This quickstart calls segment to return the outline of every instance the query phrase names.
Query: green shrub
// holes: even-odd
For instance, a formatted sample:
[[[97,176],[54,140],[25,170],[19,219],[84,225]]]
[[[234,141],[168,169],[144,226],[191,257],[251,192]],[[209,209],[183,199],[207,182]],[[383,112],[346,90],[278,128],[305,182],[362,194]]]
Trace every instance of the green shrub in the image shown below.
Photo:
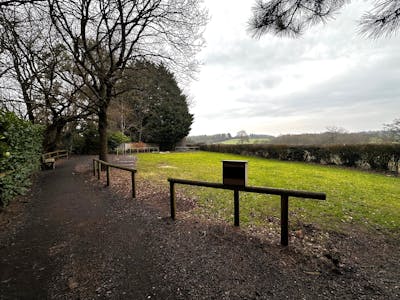
[[[82,125],[81,129],[77,131],[72,133],[71,141],[72,139],[71,148],[73,153],[78,154],[98,154],[100,149],[99,144],[99,136],[97,126],[97,124],[93,122],[89,122]]]
[[[36,125],[32,125],[30,122],[19,119],[14,113],[6,112],[0,110],[0,201],[3,206],[7,205],[11,199],[17,195],[24,193],[31,183],[30,178],[33,172],[39,169],[42,148],[43,132],[42,126]]]
[[[250,156],[254,156],[287,161],[302,161],[323,164],[327,164],[376,170],[381,171],[390,171],[399,173],[400,153],[400,144],[378,144],[356,145],[342,145],[320,146],[298,146],[276,145],[230,145],[215,144],[211,145],[202,145],[200,149],[208,151],[237,154]]]
[[[116,132],[110,132],[108,135],[108,144],[109,150],[113,151],[121,144],[130,142],[130,138],[123,133],[119,131],[114,131]]]
[[[76,154],[98,154],[100,150],[99,141],[99,136],[97,124],[92,122],[87,124],[78,132],[74,132],[72,136],[72,152]],[[126,143],[131,141],[129,137],[119,131],[113,132],[108,132],[108,147],[110,151],[114,151],[121,143]]]

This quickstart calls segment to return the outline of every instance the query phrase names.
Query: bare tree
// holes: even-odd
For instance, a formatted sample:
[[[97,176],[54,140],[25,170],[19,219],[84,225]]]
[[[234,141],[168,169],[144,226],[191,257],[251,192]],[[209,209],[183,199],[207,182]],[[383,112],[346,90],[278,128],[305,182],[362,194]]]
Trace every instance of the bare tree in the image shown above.
[[[344,128],[333,125],[331,126],[327,126],[326,129],[327,130],[326,132],[328,136],[328,144],[334,144],[338,143],[338,137],[342,134],[346,133],[347,132]]]
[[[246,142],[249,142],[249,137],[247,133],[245,132],[247,131],[242,130],[238,132],[236,136],[238,137],[236,138],[240,138],[239,139],[238,143],[243,144]]]
[[[25,105],[26,114],[31,122],[45,125],[45,131],[44,146],[45,150],[54,150],[61,139],[61,133],[66,124],[87,116],[90,112],[83,109],[80,88],[67,82],[63,78],[68,71],[66,66],[70,60],[63,45],[52,39],[51,31],[47,29],[50,25],[45,18],[38,18],[38,11],[31,7],[18,7],[13,10],[0,10],[0,28],[1,32],[0,45],[3,52],[3,56],[8,58],[11,66],[3,72],[6,80],[12,83],[8,86],[12,90],[14,97],[8,101],[14,111],[20,109],[21,103]]]
[[[253,15],[250,21],[250,29],[254,36],[258,37],[266,33],[272,33],[276,35],[283,35],[296,36],[300,35],[310,26],[332,19],[334,14],[350,1],[344,0],[257,0],[253,9]],[[378,0],[372,10],[364,14],[359,21],[361,28],[361,33],[373,38],[395,34],[400,26],[400,1],[396,0]]]
[[[74,73],[80,77],[72,79],[76,82],[81,81],[87,88],[86,93],[94,107],[98,118],[98,127],[100,139],[100,159],[107,160],[107,111],[111,100],[115,95],[115,85],[128,67],[129,62],[142,58],[158,62],[163,62],[170,66],[180,66],[182,71],[189,72],[196,64],[193,58],[202,45],[201,32],[207,18],[206,12],[201,6],[198,0],[175,1],[159,0],[140,0],[136,1],[120,0],[48,0],[49,10],[53,25],[74,60]]]
[[[394,142],[400,142],[400,118],[393,120],[392,123],[386,124],[384,124],[384,130],[388,132],[390,137],[392,138]]]
[[[9,100],[10,105],[15,109],[21,103],[25,103],[26,113],[31,122],[35,124],[35,109],[38,107],[33,99],[33,91],[35,75],[30,67],[34,64],[34,53],[38,49],[34,49],[36,45],[35,42],[41,40],[40,31],[34,31],[29,12],[23,9],[5,10],[0,10],[0,47],[3,52],[3,58],[8,62],[6,67],[1,71],[4,78],[3,82],[7,82],[7,86],[2,86],[2,89],[12,90],[13,98]]]

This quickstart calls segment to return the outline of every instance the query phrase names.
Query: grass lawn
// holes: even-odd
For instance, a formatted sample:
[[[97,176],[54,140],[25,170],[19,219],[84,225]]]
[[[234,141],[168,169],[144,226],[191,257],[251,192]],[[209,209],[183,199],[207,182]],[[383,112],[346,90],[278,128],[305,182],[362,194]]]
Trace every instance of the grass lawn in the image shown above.
[[[323,166],[292,162],[286,162],[228,154],[205,152],[191,152],[185,153],[151,154],[138,154],[138,177],[168,186],[167,177],[215,182],[222,182],[222,159],[248,160],[248,185],[303,190],[327,193],[327,201],[293,198],[289,198],[289,218],[292,229],[296,228],[296,223],[308,224],[312,223],[324,229],[339,231],[343,231],[354,225],[369,230],[379,230],[387,233],[398,234],[400,230],[400,178],[328,166]],[[206,213],[212,216],[232,222],[233,218],[233,191],[226,191],[208,188],[193,187],[177,185],[177,189],[198,199],[199,206],[197,212]],[[241,225],[265,225],[269,218],[280,217],[280,197],[240,192],[240,211]]]

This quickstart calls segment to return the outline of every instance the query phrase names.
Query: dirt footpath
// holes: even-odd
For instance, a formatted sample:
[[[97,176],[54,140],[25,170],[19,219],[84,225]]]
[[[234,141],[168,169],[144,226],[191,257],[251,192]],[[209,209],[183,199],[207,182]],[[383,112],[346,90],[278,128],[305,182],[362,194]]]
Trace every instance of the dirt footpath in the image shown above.
[[[42,172],[38,175],[32,192],[20,209],[11,207],[3,212],[0,224],[0,299],[398,299],[400,295],[399,244],[390,244],[383,240],[379,241],[383,251],[379,251],[367,240],[359,239],[353,248],[350,236],[332,237],[331,248],[319,254],[302,252],[300,245],[284,248],[278,246],[279,238],[272,234],[270,239],[264,239],[248,231],[233,228],[230,224],[194,217],[189,213],[190,205],[178,207],[178,212],[187,209],[187,213],[180,213],[178,221],[172,222],[168,217],[168,191],[144,182],[138,182],[138,199],[130,200],[129,181],[112,183],[113,188],[106,187],[91,176],[89,157],[81,157],[58,162],[56,169]]]

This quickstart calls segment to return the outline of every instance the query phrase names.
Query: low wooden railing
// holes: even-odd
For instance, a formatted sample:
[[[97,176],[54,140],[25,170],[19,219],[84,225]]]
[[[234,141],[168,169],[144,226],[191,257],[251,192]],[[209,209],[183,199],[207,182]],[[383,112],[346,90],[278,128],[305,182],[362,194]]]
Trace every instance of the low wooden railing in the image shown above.
[[[122,150],[117,148],[116,153],[118,155],[122,153],[123,154],[127,153],[132,154],[132,153],[155,152],[160,152],[159,147],[133,147],[125,150]]]
[[[177,147],[176,146],[175,151],[180,152],[195,151],[199,150],[200,148],[197,146],[179,146],[181,147]]]
[[[244,192],[248,192],[264,194],[279,195],[281,196],[281,245],[286,246],[288,245],[289,236],[288,221],[288,217],[289,197],[305,198],[321,200],[326,200],[326,193],[320,193],[296,190],[279,189],[275,188],[263,187],[241,186],[233,186],[220,183],[205,182],[181,179],[169,178],[168,180],[170,184],[170,202],[171,218],[175,221],[176,215],[175,184],[179,184],[197,186],[221,189],[230,190],[234,190],[234,225],[239,227],[239,191]]]
[[[131,172],[131,176],[132,194],[132,198],[135,199],[136,197],[135,178],[135,174],[138,170],[131,168],[113,164],[97,159],[93,159],[93,176],[95,176],[97,171],[97,178],[100,179],[101,169],[102,169],[102,165],[104,165],[106,170],[106,185],[109,186],[110,184],[110,168],[114,168]]]
[[[55,161],[58,159],[63,158],[67,158],[68,160],[68,151],[66,150],[57,150],[55,151],[49,152],[42,154],[41,161],[42,165],[42,169],[45,169],[51,167],[54,171],[55,167]]]
[[[68,151],[66,150],[55,150],[57,151],[49,152],[42,154],[42,158],[45,159],[53,158],[56,159],[63,158],[67,158],[68,160]]]

